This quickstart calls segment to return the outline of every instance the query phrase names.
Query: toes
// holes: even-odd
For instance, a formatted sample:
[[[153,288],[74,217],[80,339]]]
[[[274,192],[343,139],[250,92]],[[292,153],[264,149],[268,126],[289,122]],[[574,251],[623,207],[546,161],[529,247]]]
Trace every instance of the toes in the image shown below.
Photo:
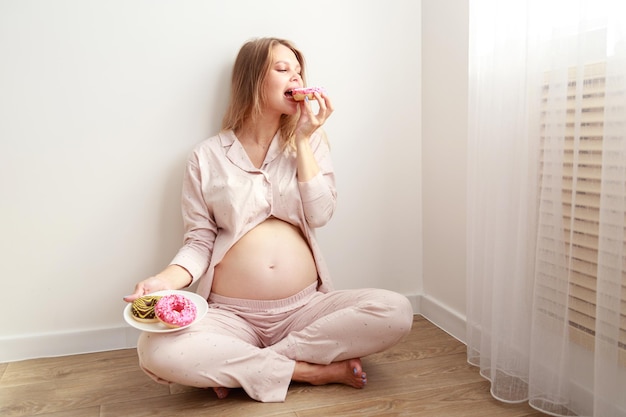
[[[213,389],[219,399],[223,399],[227,397],[229,393],[229,389],[228,388],[220,387],[214,387]]]
[[[354,379],[354,385],[359,388],[364,387],[367,383],[367,377],[366,373],[362,369],[361,361],[358,359],[356,359],[349,362],[352,367],[352,372]]]

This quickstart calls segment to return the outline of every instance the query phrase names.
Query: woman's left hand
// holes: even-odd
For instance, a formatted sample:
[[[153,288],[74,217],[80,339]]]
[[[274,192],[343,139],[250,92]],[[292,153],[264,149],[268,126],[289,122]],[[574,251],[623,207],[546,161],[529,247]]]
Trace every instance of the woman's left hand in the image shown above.
[[[300,104],[300,117],[297,124],[295,132],[296,134],[296,140],[310,137],[318,128],[324,124],[333,111],[332,103],[328,96],[324,93],[316,92],[314,94],[319,106],[318,114],[314,114],[311,102],[307,97]]]

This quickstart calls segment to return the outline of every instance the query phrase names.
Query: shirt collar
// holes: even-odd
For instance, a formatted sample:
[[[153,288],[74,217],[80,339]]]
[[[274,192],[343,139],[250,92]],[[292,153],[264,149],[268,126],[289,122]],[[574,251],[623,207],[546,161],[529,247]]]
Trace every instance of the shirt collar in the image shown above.
[[[219,132],[219,137],[222,145],[225,149],[226,156],[231,162],[245,171],[254,172],[261,171],[253,165],[241,143],[232,130]],[[281,152],[280,132],[277,132],[273,138],[264,160],[263,166],[271,162],[278,157]]]

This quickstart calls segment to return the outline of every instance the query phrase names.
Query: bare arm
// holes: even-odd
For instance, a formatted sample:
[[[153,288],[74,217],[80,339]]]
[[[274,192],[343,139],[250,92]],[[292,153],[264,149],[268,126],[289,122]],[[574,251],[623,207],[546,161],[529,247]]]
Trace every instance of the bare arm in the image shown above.
[[[309,181],[318,174],[320,170],[311,148],[309,140],[311,136],[318,128],[322,126],[327,119],[333,112],[332,104],[327,95],[316,92],[315,95],[320,108],[317,114],[313,114],[310,101],[306,98],[300,105],[301,115],[296,128],[296,139],[295,141],[297,153],[297,157],[298,181],[303,182]]]

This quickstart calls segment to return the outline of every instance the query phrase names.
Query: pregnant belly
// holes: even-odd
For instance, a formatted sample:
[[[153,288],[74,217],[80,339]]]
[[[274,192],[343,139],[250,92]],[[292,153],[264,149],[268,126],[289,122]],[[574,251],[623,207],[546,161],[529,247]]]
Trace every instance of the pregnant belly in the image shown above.
[[[299,292],[317,280],[317,272],[313,256],[306,240],[295,226],[274,218],[270,218],[257,226],[241,238],[228,252],[215,269],[212,291],[219,295],[236,298],[266,300],[274,300],[288,297]]]

